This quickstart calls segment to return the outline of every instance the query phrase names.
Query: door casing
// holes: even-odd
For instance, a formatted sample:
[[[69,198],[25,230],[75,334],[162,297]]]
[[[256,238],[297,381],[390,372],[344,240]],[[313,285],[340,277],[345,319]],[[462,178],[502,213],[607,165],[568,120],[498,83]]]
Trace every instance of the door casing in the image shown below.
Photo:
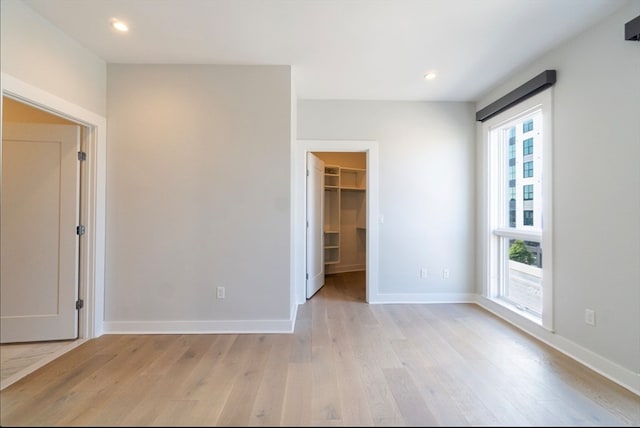
[[[292,176],[292,190],[293,194],[292,221],[293,234],[292,249],[292,274],[297,304],[303,304],[306,300],[306,199],[306,161],[308,152],[366,152],[367,178],[366,206],[367,210],[366,249],[366,302],[371,303],[379,303],[378,290],[379,218],[379,202],[378,197],[379,179],[378,142],[371,140],[311,140],[299,139],[293,147]]]

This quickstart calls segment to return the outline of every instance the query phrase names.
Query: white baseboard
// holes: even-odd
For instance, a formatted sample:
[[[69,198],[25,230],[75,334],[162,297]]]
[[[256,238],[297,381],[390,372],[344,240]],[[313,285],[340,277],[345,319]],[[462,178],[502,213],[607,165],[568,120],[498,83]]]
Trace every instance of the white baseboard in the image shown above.
[[[232,320],[188,321],[106,321],[104,324],[104,333],[107,334],[257,334],[290,333],[294,331],[294,322],[295,318],[288,320]]]

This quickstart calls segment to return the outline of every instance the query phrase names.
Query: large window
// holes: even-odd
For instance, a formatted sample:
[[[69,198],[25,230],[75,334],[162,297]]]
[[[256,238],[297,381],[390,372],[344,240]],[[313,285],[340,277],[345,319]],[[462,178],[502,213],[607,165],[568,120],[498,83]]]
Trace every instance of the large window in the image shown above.
[[[483,126],[488,164],[487,197],[487,254],[488,268],[485,295],[496,302],[548,328],[552,329],[551,252],[551,195],[550,104],[550,90],[547,90],[486,121]]]

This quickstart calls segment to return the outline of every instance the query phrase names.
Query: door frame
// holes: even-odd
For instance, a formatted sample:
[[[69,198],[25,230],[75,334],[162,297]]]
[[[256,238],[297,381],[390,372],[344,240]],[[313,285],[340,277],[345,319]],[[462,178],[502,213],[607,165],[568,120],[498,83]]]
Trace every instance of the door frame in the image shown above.
[[[292,172],[292,229],[292,264],[293,286],[297,303],[302,305],[306,300],[306,160],[308,152],[366,152],[366,180],[367,184],[366,199],[367,218],[366,241],[366,303],[376,303],[378,291],[379,224],[378,220],[379,204],[378,194],[379,182],[379,165],[378,142],[371,140],[312,140],[298,139],[293,151]]]
[[[79,298],[84,301],[84,307],[79,311],[78,330],[79,338],[88,339],[102,336],[104,329],[104,300],[106,185],[106,119],[77,105],[5,73],[1,73],[0,88],[2,95],[72,121],[82,126],[82,138],[81,145],[86,153],[86,160],[81,172],[80,218],[86,229],[84,240],[80,240],[79,285]],[[2,112],[2,101],[0,97],[0,116]],[[0,161],[2,144],[0,131]]]

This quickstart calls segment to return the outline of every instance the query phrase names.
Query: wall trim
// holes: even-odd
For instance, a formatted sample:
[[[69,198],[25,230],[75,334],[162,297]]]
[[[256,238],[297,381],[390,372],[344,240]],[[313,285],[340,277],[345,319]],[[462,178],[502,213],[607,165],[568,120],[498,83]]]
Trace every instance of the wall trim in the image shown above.
[[[294,319],[288,320],[214,320],[202,321],[198,320],[188,321],[110,321],[104,322],[104,334],[286,334],[293,333],[294,329]]]

